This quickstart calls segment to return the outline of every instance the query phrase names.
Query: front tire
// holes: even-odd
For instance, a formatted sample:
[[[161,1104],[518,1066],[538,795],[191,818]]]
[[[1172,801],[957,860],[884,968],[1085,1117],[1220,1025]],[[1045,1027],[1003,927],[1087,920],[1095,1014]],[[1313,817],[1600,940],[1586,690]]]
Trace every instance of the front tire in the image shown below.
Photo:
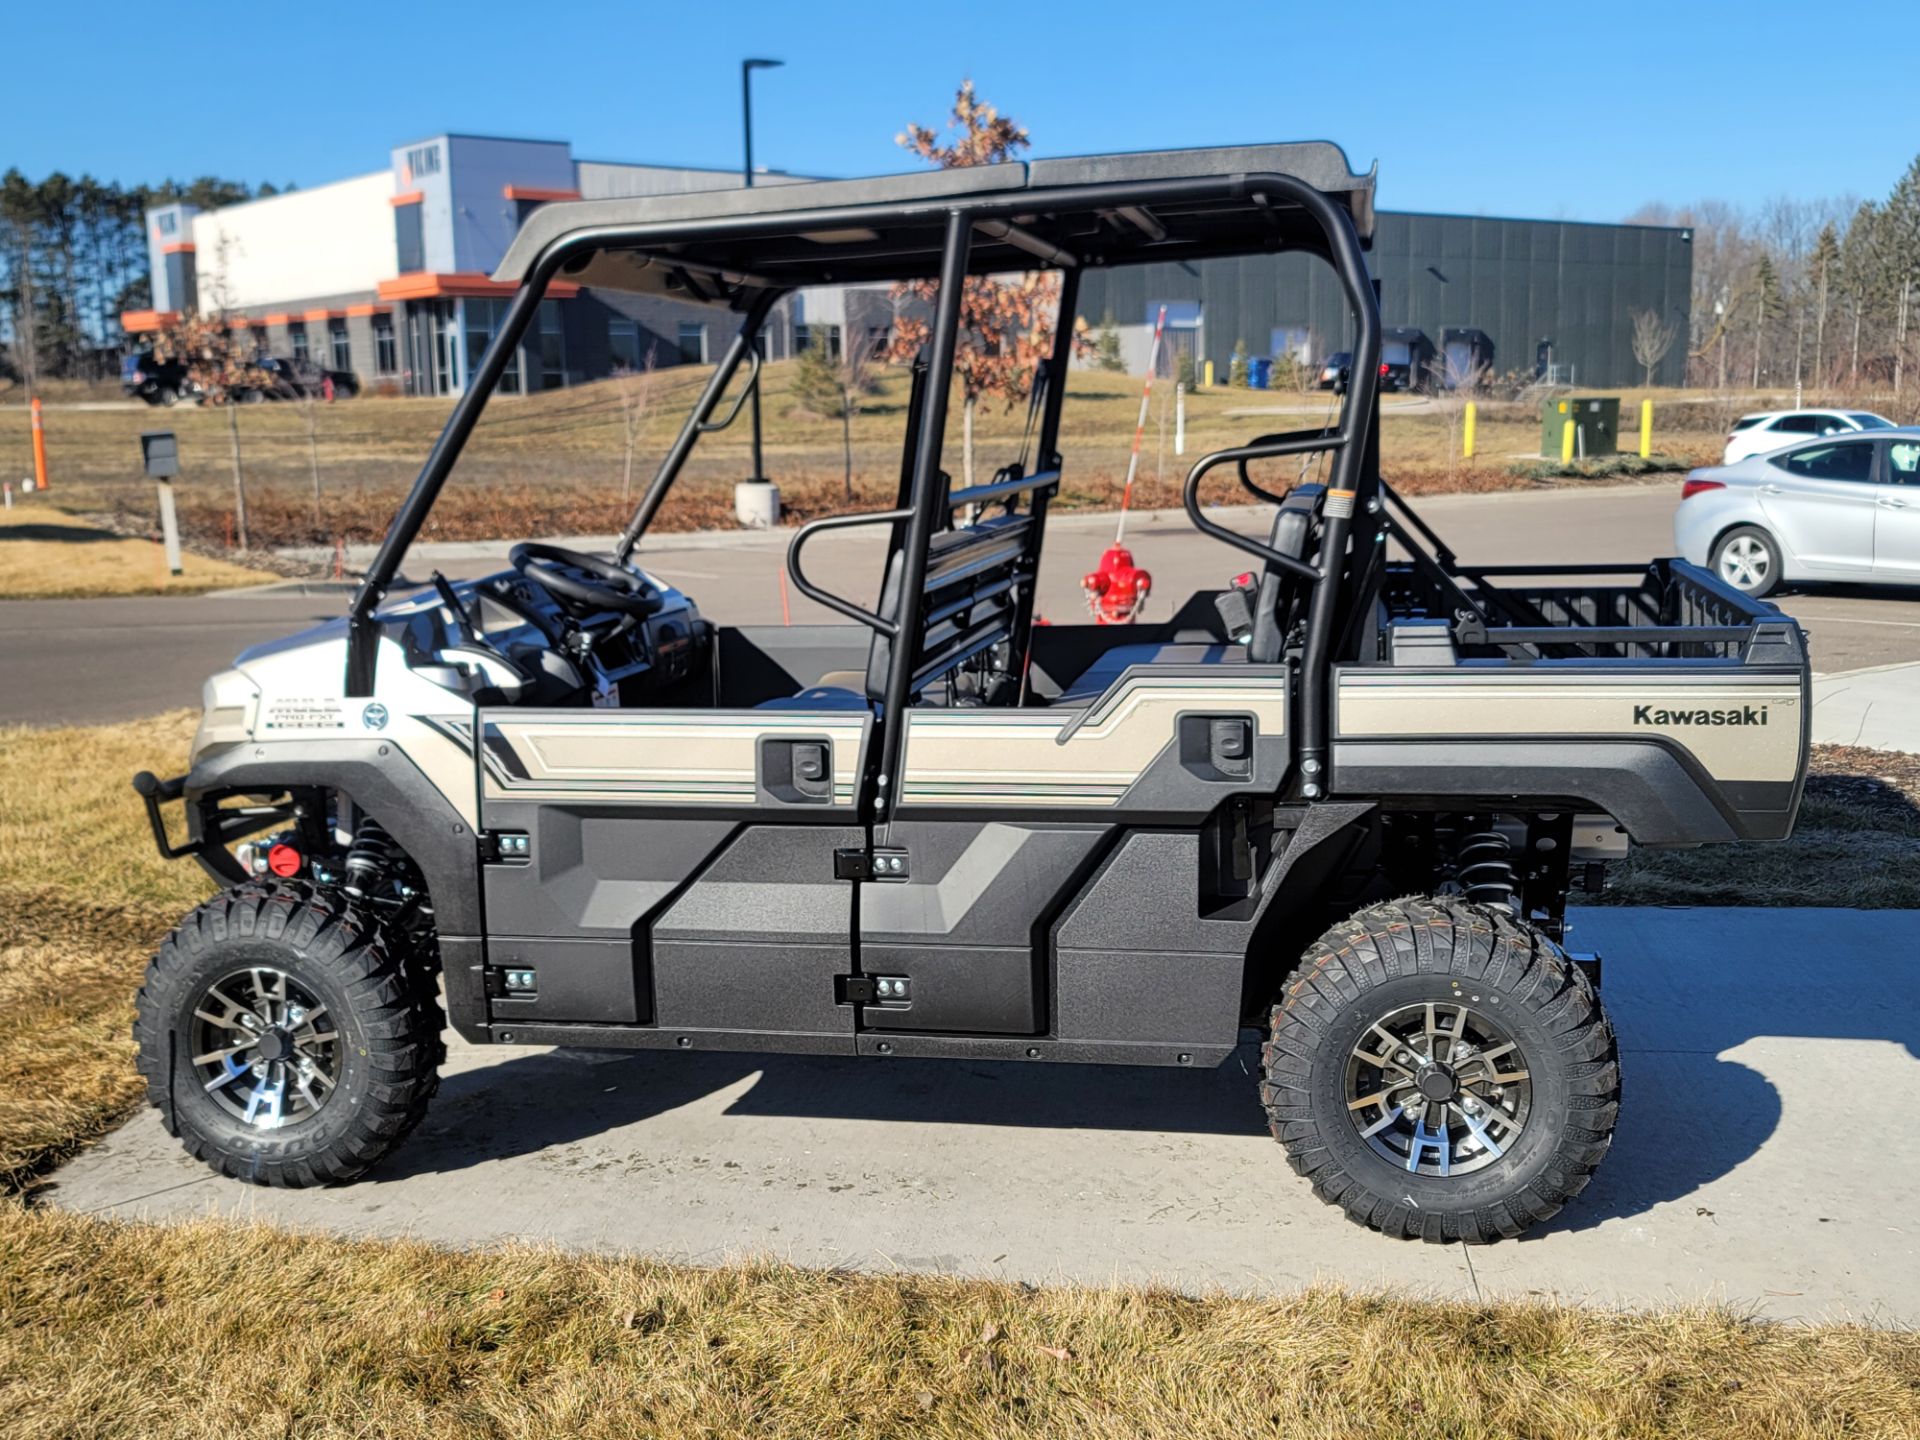
[[[1716,576],[1740,591],[1756,598],[1764,597],[1776,588],[1780,580],[1782,558],[1779,545],[1771,535],[1757,526],[1741,525],[1730,530],[1715,543],[1710,558],[1710,568]]]
[[[421,1119],[437,1087],[437,1067],[444,1057],[439,1004],[430,973],[371,915],[312,885],[249,883],[215,898],[193,910],[163,942],[138,997],[134,1035],[149,1099],[189,1152],[223,1174],[254,1184],[303,1187],[354,1180],[387,1154]]]
[[[1483,1243],[1514,1236],[1552,1216],[1585,1187],[1610,1145],[1621,1094],[1616,1035],[1587,977],[1550,940],[1502,909],[1458,900],[1415,898],[1372,907],[1336,926],[1311,947],[1272,1012],[1260,1092],[1272,1132],[1319,1197],[1361,1224],[1395,1237]]]

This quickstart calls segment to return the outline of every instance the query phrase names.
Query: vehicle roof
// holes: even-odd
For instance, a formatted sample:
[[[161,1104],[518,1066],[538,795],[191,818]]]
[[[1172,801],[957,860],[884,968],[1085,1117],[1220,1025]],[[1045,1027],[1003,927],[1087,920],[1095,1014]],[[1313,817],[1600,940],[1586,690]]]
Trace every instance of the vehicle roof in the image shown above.
[[[1046,265],[1104,266],[1325,247],[1319,226],[1301,206],[1261,190],[1260,176],[1291,176],[1345,208],[1364,246],[1374,229],[1375,173],[1355,174],[1339,145],[1311,142],[1070,157],[857,179],[550,203],[530,214],[495,272],[497,282],[522,283],[548,247],[565,242],[583,249],[561,272],[569,283],[739,304],[744,291],[852,282],[917,279],[938,275],[946,213],[959,201],[986,215],[975,233],[970,268],[975,274],[1027,270]],[[1129,204],[1117,192],[1154,183],[1216,179],[1226,182],[1212,196]]]
[[[1859,414],[1878,415],[1864,407],[1843,405],[1825,406],[1812,406],[1757,412],[1747,412],[1738,417],[1740,421],[1756,421],[1803,414],[1839,414],[1850,415]]]

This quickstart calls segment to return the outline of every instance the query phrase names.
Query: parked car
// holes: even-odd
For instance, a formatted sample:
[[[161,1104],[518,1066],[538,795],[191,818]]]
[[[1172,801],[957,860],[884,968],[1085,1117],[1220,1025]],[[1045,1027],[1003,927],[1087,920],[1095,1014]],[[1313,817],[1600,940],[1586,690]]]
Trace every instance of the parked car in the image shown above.
[[[1802,409],[1750,414],[1737,420],[1727,437],[1723,463],[1731,464],[1748,457],[1787,447],[1810,438],[1845,432],[1893,429],[1895,423],[1871,412],[1834,409]]]
[[[176,360],[161,359],[150,353],[122,356],[121,379],[124,393],[129,397],[138,397],[150,405],[170,406],[195,395],[185,364]]]
[[[1719,579],[1752,596],[1763,596],[1785,580],[1819,580],[1920,585],[1920,427],[1874,427],[1848,430],[1729,465],[1694,470],[1686,479],[1675,521],[1676,546],[1687,560],[1708,567]]]
[[[268,356],[256,361],[256,367],[265,373],[270,383],[259,388],[250,387],[237,392],[237,399],[249,403],[273,399],[329,398],[354,398],[359,392],[359,382],[352,372],[325,368],[310,360]],[[327,394],[331,381],[331,397]]]
[[[1348,382],[1352,358],[1350,352],[1336,352],[1326,357],[1319,370],[1317,388],[1344,394]]]

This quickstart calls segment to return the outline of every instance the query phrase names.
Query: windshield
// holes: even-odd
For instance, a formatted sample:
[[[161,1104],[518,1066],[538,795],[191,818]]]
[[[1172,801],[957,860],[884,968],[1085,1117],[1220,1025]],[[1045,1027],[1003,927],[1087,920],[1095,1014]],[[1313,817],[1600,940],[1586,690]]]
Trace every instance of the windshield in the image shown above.
[[[1868,430],[1887,428],[1895,428],[1891,422],[1877,415],[1866,412],[1849,412],[1847,416],[1859,429]]]

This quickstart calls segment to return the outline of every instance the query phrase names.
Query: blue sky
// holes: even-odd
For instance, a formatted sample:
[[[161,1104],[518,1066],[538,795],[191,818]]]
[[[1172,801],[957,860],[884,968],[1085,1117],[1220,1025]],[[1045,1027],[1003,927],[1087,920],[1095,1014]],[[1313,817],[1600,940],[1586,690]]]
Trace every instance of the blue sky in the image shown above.
[[[756,161],[798,172],[847,175],[911,168],[892,139],[908,120],[937,121],[962,75],[1031,130],[1036,155],[1306,138],[1338,140],[1360,170],[1378,159],[1383,207],[1613,221],[1646,202],[1718,198],[1753,206],[1774,195],[1881,197],[1920,150],[1920,86],[1911,81],[1920,4],[1873,0],[1823,10],[1780,4],[1638,3],[1581,7],[1295,4],[916,5],[516,3],[488,0],[226,6],[214,24],[167,20],[149,4],[26,6],[6,23],[8,50],[51,63],[8,67],[9,116],[0,165],[134,180],[203,174],[310,185],[379,168],[392,144],[442,130],[572,140],[576,157],[734,166],[740,157],[738,59],[749,54],[783,58],[786,68],[756,77]]]

